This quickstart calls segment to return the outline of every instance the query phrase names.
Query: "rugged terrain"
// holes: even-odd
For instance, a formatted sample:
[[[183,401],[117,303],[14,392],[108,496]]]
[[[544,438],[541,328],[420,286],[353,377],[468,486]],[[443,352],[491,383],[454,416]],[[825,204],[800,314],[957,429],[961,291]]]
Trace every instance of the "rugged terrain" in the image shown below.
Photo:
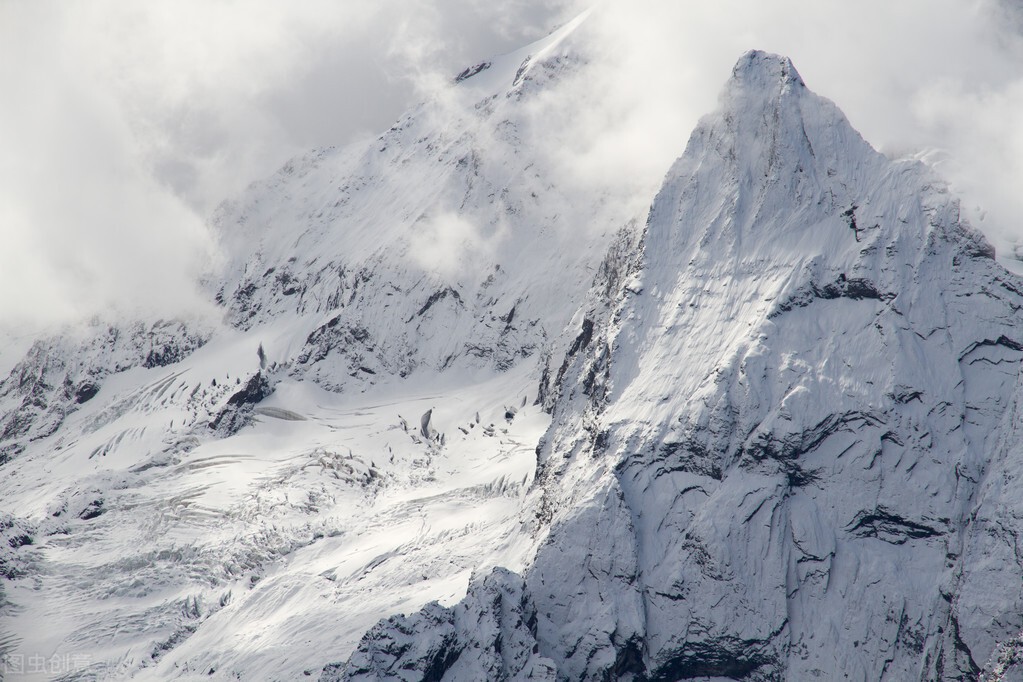
[[[476,581],[460,605],[392,619],[369,632],[348,662],[327,671],[323,679],[366,679],[395,676],[405,669],[427,671],[426,679],[536,678],[545,679],[961,679],[998,673],[1013,660],[1021,626],[1016,494],[1009,492],[1019,457],[1019,329],[1023,284],[996,264],[992,247],[960,218],[959,204],[920,163],[889,161],[863,141],[833,104],[809,92],[789,60],[752,51],[739,61],[716,113],[703,120],[653,203],[637,255],[614,258],[603,289],[589,303],[575,343],[541,391],[554,418],[538,452],[539,513],[550,533],[522,577],[499,570]]]
[[[582,17],[541,42],[465,70],[448,96],[415,108],[379,138],[353,148],[313,150],[221,207],[214,219],[227,261],[203,283],[224,320],[96,321],[84,329],[6,347],[0,393],[0,568],[6,580],[8,648],[39,679],[624,679],[1016,679],[1023,627],[1020,501],[1023,282],[996,262],[994,250],[961,216],[958,202],[926,165],[884,157],[860,137],[835,105],[809,91],[788,59],[753,51],[740,58],[714,112],[702,120],[656,195],[630,200],[560,185],[554,155],[537,146],[547,92],[586,62],[571,43]]]

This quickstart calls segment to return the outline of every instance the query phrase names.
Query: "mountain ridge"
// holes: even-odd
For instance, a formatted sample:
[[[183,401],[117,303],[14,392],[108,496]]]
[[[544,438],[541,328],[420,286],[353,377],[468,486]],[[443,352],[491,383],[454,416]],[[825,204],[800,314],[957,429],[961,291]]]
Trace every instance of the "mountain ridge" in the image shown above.
[[[991,246],[959,218],[958,204],[921,164],[891,162],[864,143],[832,103],[809,93],[789,60],[753,50],[740,58],[717,113],[701,121],[653,204],[643,238],[642,263],[625,264],[613,302],[586,318],[553,389],[553,423],[541,442],[537,479],[552,530],[524,575],[523,613],[537,613],[524,644],[555,668],[539,679],[779,679],[783,677],[861,675],[871,679],[950,678],[993,671],[1000,652],[993,641],[1014,641],[1014,628],[983,617],[953,595],[973,566],[956,560],[987,468],[988,439],[1006,427],[1000,413],[1019,399],[1020,344],[1011,337],[1022,301],[1017,280],[994,264]],[[321,679],[387,679],[419,659],[381,647],[391,631],[432,631],[419,614],[380,623],[345,665],[326,670]],[[457,634],[428,654],[455,661],[450,680],[490,674],[486,657],[496,652],[509,664],[529,659],[496,639],[482,644]],[[490,602],[483,582],[476,582],[459,609],[480,610],[506,625],[520,617]],[[979,279],[986,302],[964,304]],[[519,666],[502,679],[526,679],[532,673]],[[979,349],[995,353],[984,360],[970,356]]]
[[[535,99],[586,63],[567,39],[585,16],[551,37],[464,75],[453,98],[420,105],[378,138],[349,149],[313,151],[221,207],[214,219],[229,254],[224,270],[203,283],[227,324],[182,322],[95,326],[89,335],[40,341],[1,384],[2,495],[11,505],[0,520],[0,568],[21,611],[3,616],[26,645],[58,655],[90,654],[69,677],[176,679],[315,676],[323,679],[776,679],[802,676],[945,679],[1013,675],[1023,623],[1018,480],[1023,443],[1020,433],[1023,283],[993,262],[993,248],[961,217],[957,201],[924,164],[886,159],[861,138],[835,104],[811,92],[789,59],[754,50],[740,57],[715,112],[703,117],[649,205],[565,186],[534,130],[545,121]]]

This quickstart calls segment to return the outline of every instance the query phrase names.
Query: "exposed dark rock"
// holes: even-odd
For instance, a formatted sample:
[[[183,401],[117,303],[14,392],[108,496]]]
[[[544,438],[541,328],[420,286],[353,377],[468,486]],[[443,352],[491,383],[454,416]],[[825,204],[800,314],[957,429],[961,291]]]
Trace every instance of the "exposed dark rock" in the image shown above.
[[[468,67],[461,72],[454,78],[454,82],[457,83],[464,81],[474,76],[491,67],[491,62],[487,61],[484,61],[469,67]]]
[[[808,306],[816,300],[833,300],[837,299],[862,300],[871,300],[883,302],[890,302],[896,297],[895,293],[881,291],[875,283],[865,278],[848,278],[843,273],[834,281],[821,286],[816,283],[812,283],[800,289],[780,304],[767,316],[771,319],[797,308]]]
[[[908,520],[883,507],[879,507],[872,511],[864,511],[857,515],[849,525],[847,529],[849,533],[862,537],[869,537],[876,538],[891,544],[900,545],[910,540],[931,538],[944,535],[944,531],[920,522]]]
[[[468,598],[451,610],[433,602],[411,616],[395,616],[380,622],[367,633],[346,663],[326,665],[320,678],[321,682],[339,682],[343,680],[396,680],[410,681],[534,679],[554,682],[554,664],[537,653],[535,608],[527,595],[522,578],[507,570],[499,568],[471,583]]]
[[[236,392],[228,399],[227,404],[236,406],[256,404],[260,402],[264,399],[272,392],[269,383],[262,372],[258,372],[250,378],[242,389]]]
[[[432,294],[414,316],[409,318],[408,322],[417,317],[421,317],[438,302],[450,296],[454,299],[459,306],[464,306],[460,294],[449,286]]]
[[[95,325],[81,341],[72,336],[57,336],[37,341],[23,358],[0,383],[0,398],[13,398],[19,403],[16,408],[0,416],[0,462],[23,452],[26,443],[43,438],[54,433],[69,415],[81,405],[95,398],[107,376],[136,367],[150,368],[180,361],[205,344],[209,337],[209,332],[193,330],[182,322],[158,321],[151,323],[137,322],[120,327]]]
[[[1015,351],[1023,352],[1023,344],[1002,334],[996,339],[985,339],[971,344],[963,354],[958,358],[962,361],[967,358],[970,354],[982,347],[999,346]]]
[[[748,679],[762,668],[769,666],[773,663],[773,658],[763,652],[767,643],[758,641],[746,641],[735,638],[723,638],[705,642],[687,642],[677,654],[650,673],[649,682],[669,682],[680,680],[714,677],[736,680]],[[768,671],[760,679],[783,679],[774,671]]]
[[[9,538],[8,543],[10,547],[14,549],[33,544],[33,538],[27,534],[22,534],[13,536]]]
[[[587,318],[583,320],[581,329],[568,351],[567,355],[570,357],[574,356],[589,345],[593,335],[594,325],[592,320]]]
[[[272,393],[273,389],[267,377],[263,372],[259,371],[252,375],[243,387],[229,397],[225,406],[210,423],[210,429],[217,431],[224,435],[229,435],[235,433],[249,424],[252,417],[252,407],[262,401]]]
[[[348,661],[342,664],[330,664],[325,667],[320,678],[321,682],[332,682],[344,680],[379,680],[396,679],[425,682],[439,680],[459,655],[452,611],[433,601],[417,613],[410,616],[394,616],[374,626],[364,637]]]
[[[83,520],[90,520],[98,517],[105,513],[104,500],[101,498],[96,498],[89,503],[79,514],[78,517]]]
[[[74,396],[75,402],[81,404],[91,400],[100,391],[99,386],[90,382],[85,382],[79,386]]]
[[[812,427],[797,433],[781,435],[770,433],[762,433],[755,436],[742,446],[741,456],[757,462],[767,459],[786,461],[795,459],[817,448],[827,439],[840,432],[852,432],[864,426],[881,426],[884,422],[884,417],[879,414],[874,414],[858,411],[850,411],[845,413],[830,415]]]

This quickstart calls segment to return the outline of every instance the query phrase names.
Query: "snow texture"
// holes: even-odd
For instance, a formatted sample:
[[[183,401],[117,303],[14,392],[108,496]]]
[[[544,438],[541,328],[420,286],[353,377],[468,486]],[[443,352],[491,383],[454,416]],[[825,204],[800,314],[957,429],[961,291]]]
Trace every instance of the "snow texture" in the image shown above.
[[[958,202],[924,165],[884,158],[859,136],[834,104],[810,92],[788,59],[755,51],[741,57],[714,113],[702,120],[647,210],[564,188],[548,150],[533,148],[537,98],[579,64],[570,40],[585,15],[542,41],[459,73],[452,99],[420,105],[370,144],[311,152],[222,206],[214,220],[228,260],[203,282],[226,321],[139,321],[104,325],[5,346],[0,397],[0,650],[63,662],[62,679],[580,680],[775,679],[1019,679],[1023,673],[1023,492],[1022,281],[999,266],[987,241],[961,218]]]

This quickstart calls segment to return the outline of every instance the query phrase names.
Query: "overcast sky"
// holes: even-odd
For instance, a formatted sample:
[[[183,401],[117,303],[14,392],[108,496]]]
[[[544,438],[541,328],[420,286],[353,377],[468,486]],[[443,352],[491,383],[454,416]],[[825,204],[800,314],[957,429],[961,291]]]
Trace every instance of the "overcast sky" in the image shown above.
[[[509,51],[544,35],[589,4],[577,2],[430,0],[176,1],[92,0],[88,3],[0,0],[0,322],[21,324],[70,320],[119,307],[172,315],[200,304],[192,283],[216,251],[204,221],[215,205],[309,147],[341,144],[385,130],[406,106],[430,95],[438,73],[447,76],[491,54]],[[577,138],[579,170],[599,174],[625,165],[652,186],[681,151],[697,118],[714,107],[716,95],[739,54],[758,48],[790,55],[811,88],[835,100],[869,141],[891,155],[926,153],[976,211],[978,225],[991,233],[1023,235],[1023,43],[1016,3],[991,0],[692,0],[607,0],[590,17],[587,34],[596,66],[586,75],[593,87],[565,94],[578,102]]]

